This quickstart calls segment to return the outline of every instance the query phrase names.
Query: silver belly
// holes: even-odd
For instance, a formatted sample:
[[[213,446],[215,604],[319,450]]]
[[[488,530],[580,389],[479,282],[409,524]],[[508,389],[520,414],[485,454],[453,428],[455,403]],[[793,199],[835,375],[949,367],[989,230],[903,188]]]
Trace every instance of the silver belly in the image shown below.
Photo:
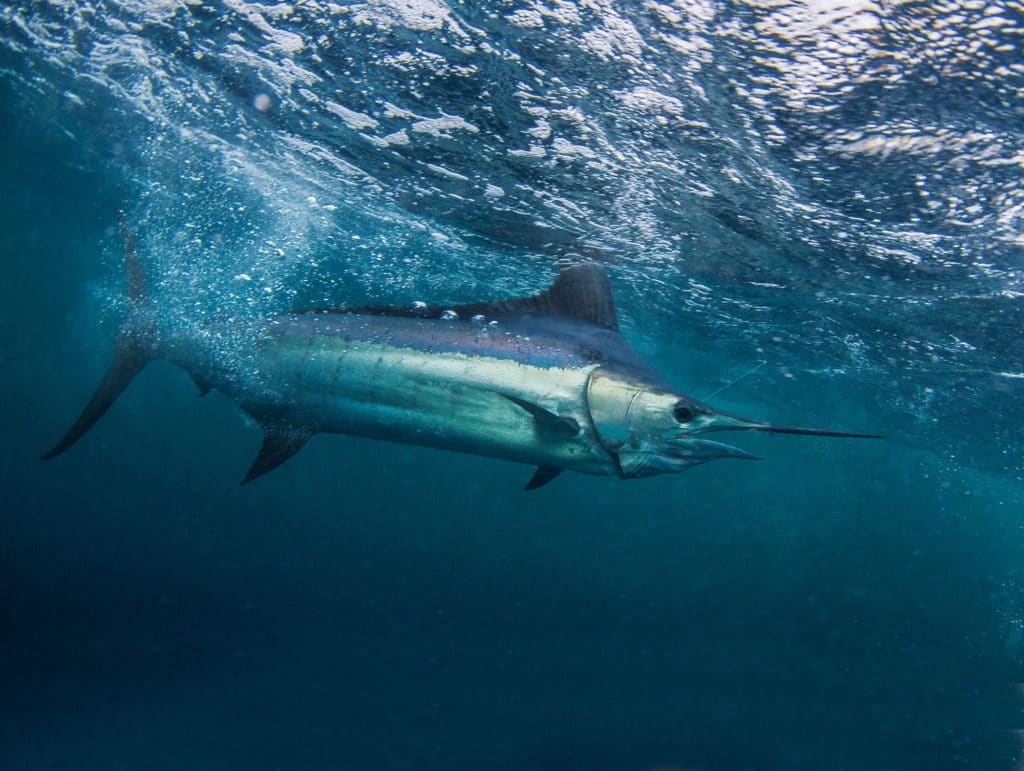
[[[542,367],[510,359],[455,353],[441,353],[335,337],[297,338],[285,337],[263,352],[264,364],[257,397],[252,390],[234,395],[250,412],[269,411],[294,424],[321,431],[356,435],[507,459],[540,466],[552,466],[593,474],[617,474],[616,462],[599,444],[586,409],[587,378],[597,365],[576,368]],[[534,404],[562,418],[571,418],[580,428],[574,437],[546,430],[531,413],[507,397]]]

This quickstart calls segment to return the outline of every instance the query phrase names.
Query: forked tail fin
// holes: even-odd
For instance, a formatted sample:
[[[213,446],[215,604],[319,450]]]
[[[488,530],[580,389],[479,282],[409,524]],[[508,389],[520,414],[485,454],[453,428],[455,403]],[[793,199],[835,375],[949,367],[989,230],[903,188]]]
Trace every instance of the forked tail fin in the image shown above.
[[[134,238],[127,228],[123,215],[119,213],[120,229],[125,245],[124,259],[128,294],[131,304],[127,318],[116,339],[114,360],[85,408],[65,435],[42,459],[48,460],[64,452],[82,437],[102,416],[139,372],[155,357],[151,339],[149,312],[150,301],[145,274],[137,253]]]

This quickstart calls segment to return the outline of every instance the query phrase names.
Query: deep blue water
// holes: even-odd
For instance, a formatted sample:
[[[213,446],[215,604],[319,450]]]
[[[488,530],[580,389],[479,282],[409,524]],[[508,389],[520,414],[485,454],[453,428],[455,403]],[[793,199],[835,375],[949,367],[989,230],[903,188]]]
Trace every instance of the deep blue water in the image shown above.
[[[1024,719],[1017,682],[1024,681],[1024,84],[1022,8],[1012,2],[954,4],[629,2],[448,4],[433,0],[265,5],[238,3],[18,2],[0,11],[0,244],[5,262],[1,288],[0,769],[576,769],[613,770],[1018,769]],[[165,326],[201,332],[205,318],[250,318],[309,304],[463,302],[539,292],[566,262],[597,261],[608,267],[627,339],[683,391],[734,412],[766,420],[887,434],[885,443],[757,435],[735,440],[766,461],[712,463],[677,476],[631,481],[565,474],[539,492],[521,492],[532,470],[514,464],[339,436],[319,436],[283,467],[247,487],[237,485],[259,446],[259,431],[222,395],[199,399],[186,374],[163,362],[150,365],[87,438],[54,462],[37,460],[71,423],[107,367],[124,304],[119,209],[136,235]]]

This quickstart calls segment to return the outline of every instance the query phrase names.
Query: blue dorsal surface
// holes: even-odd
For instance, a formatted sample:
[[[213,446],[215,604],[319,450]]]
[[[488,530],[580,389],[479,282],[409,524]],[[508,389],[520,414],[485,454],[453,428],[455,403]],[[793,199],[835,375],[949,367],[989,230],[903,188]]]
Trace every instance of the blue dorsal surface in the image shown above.
[[[522,358],[530,364],[574,366],[590,363],[608,367],[661,383],[663,379],[639,355],[620,334],[617,312],[606,272],[600,265],[584,264],[563,269],[548,289],[532,296],[463,304],[418,306],[347,306],[301,310],[293,314],[301,325],[300,317],[328,315],[338,319],[338,333],[351,333],[351,324],[341,320],[345,317],[361,317],[360,328],[363,334],[378,341],[385,337],[391,342],[438,351],[458,351],[505,358]],[[467,333],[485,328],[488,334],[474,334],[472,342],[467,342]],[[403,323],[399,320],[422,320],[430,324]],[[496,322],[496,328],[482,326]]]
[[[336,313],[431,319],[440,319],[453,312],[465,320],[477,315],[492,319],[534,315],[562,317],[589,323],[615,332],[619,331],[617,314],[607,275],[603,268],[592,264],[584,264],[563,269],[548,289],[535,295],[519,298],[454,305],[412,306],[345,306],[338,308],[319,308],[303,312]]]

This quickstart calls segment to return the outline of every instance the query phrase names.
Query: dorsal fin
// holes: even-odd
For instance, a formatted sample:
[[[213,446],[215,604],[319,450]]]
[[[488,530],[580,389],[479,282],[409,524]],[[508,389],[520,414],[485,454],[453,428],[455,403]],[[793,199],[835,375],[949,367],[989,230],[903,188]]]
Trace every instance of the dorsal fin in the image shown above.
[[[343,313],[420,318],[438,318],[446,311],[454,311],[463,319],[479,314],[489,317],[520,313],[564,316],[590,322],[614,331],[619,331],[617,315],[606,272],[601,266],[586,264],[563,269],[549,289],[529,297],[459,305],[416,307],[392,306],[370,306],[327,309],[316,309],[298,312]]]
[[[467,310],[479,307],[491,309],[491,313],[522,312],[564,316],[587,321],[618,332],[617,315],[606,272],[599,266],[591,264],[568,267],[558,275],[550,288],[534,296],[487,303],[464,306]]]

